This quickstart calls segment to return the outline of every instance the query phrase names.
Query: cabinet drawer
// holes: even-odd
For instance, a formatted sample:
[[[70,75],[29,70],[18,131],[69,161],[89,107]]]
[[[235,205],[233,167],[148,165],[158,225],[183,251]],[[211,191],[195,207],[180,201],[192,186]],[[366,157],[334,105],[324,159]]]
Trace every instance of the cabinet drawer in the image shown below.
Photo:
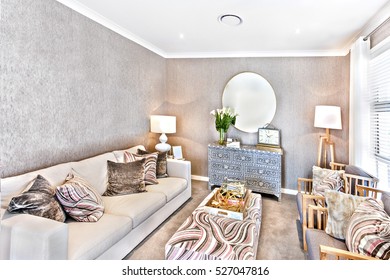
[[[242,173],[243,169],[243,166],[240,164],[238,163],[228,162],[214,161],[209,163],[209,167],[210,171],[217,172],[227,172]]]
[[[248,152],[240,152],[238,151],[233,153],[233,161],[242,164],[248,164],[254,163],[255,154]]]
[[[220,149],[209,149],[208,154],[209,160],[223,160],[230,161],[231,159],[231,154],[229,151]]]
[[[279,168],[281,165],[281,158],[278,156],[257,156],[255,159],[255,163],[258,165],[265,166],[271,169]]]
[[[247,178],[246,181],[247,184],[250,189],[261,192],[264,191],[265,191],[268,193],[279,193],[280,187],[279,183],[277,182],[262,181],[255,179]]]
[[[209,184],[212,185],[222,185],[223,181],[228,178],[229,179],[238,180],[242,180],[243,178],[242,174],[232,173],[214,172],[209,175]]]
[[[248,177],[261,179],[274,178],[279,180],[281,177],[281,173],[279,169],[271,169],[262,167],[250,166],[246,166],[245,169],[245,177]]]

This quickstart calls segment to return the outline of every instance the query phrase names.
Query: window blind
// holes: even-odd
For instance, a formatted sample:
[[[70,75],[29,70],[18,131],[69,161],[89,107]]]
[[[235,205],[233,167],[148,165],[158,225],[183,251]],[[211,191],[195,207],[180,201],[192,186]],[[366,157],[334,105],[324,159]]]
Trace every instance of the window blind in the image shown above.
[[[369,96],[370,116],[370,153],[373,155],[375,163],[376,175],[380,180],[380,184],[385,186],[390,187],[390,48],[378,55],[371,58],[369,62],[368,81]]]

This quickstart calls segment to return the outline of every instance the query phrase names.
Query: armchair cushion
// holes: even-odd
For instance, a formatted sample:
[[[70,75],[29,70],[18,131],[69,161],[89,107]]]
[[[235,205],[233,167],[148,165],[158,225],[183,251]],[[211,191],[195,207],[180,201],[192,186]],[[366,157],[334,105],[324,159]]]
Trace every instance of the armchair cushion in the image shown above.
[[[372,198],[368,198],[357,207],[351,218],[347,227],[346,242],[349,251],[381,259],[390,259],[390,217],[384,210],[382,202]]]
[[[328,217],[327,224],[325,229],[326,233],[336,238],[344,240],[345,238],[345,233],[348,222],[358,205],[368,198],[364,197],[360,197],[332,190],[325,191],[325,197],[328,210]]]
[[[334,190],[344,192],[344,183],[343,176],[344,170],[332,170],[315,166],[313,166],[313,194],[318,195],[325,196],[325,191],[330,190]]]

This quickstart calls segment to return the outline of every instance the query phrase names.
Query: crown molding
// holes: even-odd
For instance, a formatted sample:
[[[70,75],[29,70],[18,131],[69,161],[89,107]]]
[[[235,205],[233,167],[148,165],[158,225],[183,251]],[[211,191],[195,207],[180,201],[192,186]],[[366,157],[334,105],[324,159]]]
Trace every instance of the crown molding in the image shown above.
[[[296,51],[292,50],[274,51],[260,51],[256,52],[252,51],[230,52],[189,52],[167,53],[165,58],[245,58],[254,57],[252,58],[261,57],[313,57],[336,56],[346,56],[349,52],[349,48],[338,50],[325,50],[321,51],[315,50],[310,50]]]
[[[92,10],[87,7],[79,2],[74,0],[55,0],[58,2],[77,12],[98,23],[111,30],[132,41],[161,56],[166,58],[167,54],[164,51],[149,42],[134,34],[130,32],[126,29],[119,25],[113,22]]]

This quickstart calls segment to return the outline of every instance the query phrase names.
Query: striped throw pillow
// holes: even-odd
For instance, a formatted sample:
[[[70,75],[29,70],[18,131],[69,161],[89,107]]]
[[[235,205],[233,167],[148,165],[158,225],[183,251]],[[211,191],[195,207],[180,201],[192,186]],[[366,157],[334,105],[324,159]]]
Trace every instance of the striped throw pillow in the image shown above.
[[[168,177],[167,170],[167,152],[158,152],[157,162],[156,167],[156,177],[159,178],[163,178]],[[137,152],[138,155],[143,155],[153,153],[140,149],[138,149]]]
[[[385,212],[382,202],[373,198],[369,198],[358,206],[349,221],[346,233],[346,244],[349,250],[349,251],[381,259],[388,260],[390,259],[390,216]]]
[[[104,207],[102,199],[100,195],[95,191],[91,185],[78,174],[73,170],[68,175],[63,185],[57,186],[56,191],[56,196],[63,208],[66,213],[71,217],[77,221],[82,222],[97,222],[102,216],[104,212]]]
[[[158,184],[158,182],[156,172],[156,167],[158,155],[158,151],[150,154],[139,155],[131,153],[125,151],[125,153],[124,157],[125,163],[132,162],[139,160],[145,159],[145,167],[144,180],[146,185]]]

